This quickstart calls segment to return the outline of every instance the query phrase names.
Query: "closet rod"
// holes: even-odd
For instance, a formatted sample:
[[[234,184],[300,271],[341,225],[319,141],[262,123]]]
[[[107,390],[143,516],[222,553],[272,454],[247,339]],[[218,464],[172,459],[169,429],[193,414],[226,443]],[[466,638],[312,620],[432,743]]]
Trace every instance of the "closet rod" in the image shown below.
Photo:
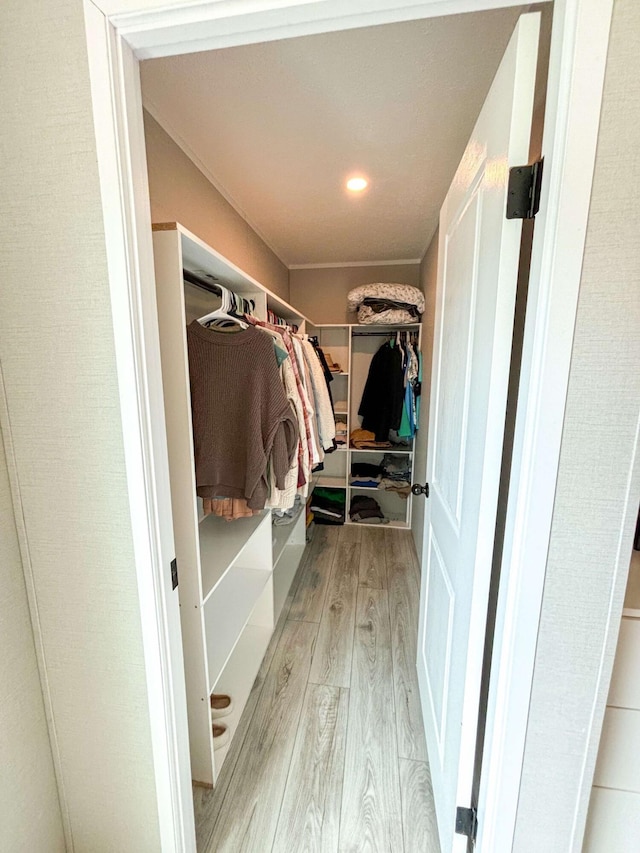
[[[406,328],[404,329],[400,328],[396,330],[381,332],[383,331],[369,332],[353,332],[352,337],[361,336],[371,337],[376,336],[383,336],[388,337],[394,335],[398,332],[407,332],[417,334],[418,330],[415,328]]]
[[[198,287],[216,295],[221,296],[222,294],[221,286],[198,275],[186,269],[183,269],[183,276],[184,280]]]

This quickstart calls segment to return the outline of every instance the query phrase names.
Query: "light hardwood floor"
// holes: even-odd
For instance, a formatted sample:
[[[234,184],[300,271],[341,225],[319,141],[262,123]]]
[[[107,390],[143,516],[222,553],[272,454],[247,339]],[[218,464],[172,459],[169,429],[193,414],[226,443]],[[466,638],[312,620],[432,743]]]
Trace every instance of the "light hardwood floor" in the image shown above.
[[[318,527],[302,561],[251,694],[215,791],[194,789],[199,853],[439,853],[431,785],[422,725],[415,666],[420,572],[409,531],[346,526]]]

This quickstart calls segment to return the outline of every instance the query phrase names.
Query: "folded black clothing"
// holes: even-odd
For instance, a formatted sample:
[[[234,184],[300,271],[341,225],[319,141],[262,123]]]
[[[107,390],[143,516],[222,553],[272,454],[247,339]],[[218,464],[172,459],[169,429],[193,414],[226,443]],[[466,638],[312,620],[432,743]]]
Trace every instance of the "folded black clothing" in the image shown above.
[[[379,505],[377,501],[370,496],[360,495],[354,495],[352,498],[350,508],[351,510],[370,509],[379,509]]]
[[[412,304],[389,299],[371,297],[367,297],[362,300],[361,304],[370,307],[374,313],[381,313],[389,309],[399,309],[407,311],[413,318],[420,319],[420,314],[416,306]]]
[[[361,510],[362,509],[357,512],[352,514],[350,518],[361,520],[371,518],[384,518],[383,514],[380,509]]]
[[[383,473],[382,466],[364,462],[352,462],[351,469],[352,476],[363,476],[369,478],[375,477],[380,475]]]
[[[349,514],[352,521],[356,516],[360,519],[377,517],[378,518],[384,518],[380,506],[376,500],[368,496],[360,495],[354,495],[351,501]]]

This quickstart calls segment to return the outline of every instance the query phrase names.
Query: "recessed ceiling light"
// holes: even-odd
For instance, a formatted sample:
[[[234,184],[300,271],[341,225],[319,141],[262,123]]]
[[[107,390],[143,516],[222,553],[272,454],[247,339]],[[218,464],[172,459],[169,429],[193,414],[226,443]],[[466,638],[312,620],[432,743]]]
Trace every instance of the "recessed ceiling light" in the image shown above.
[[[363,177],[354,177],[347,180],[346,185],[347,189],[353,192],[361,192],[366,189],[368,185],[368,181]]]

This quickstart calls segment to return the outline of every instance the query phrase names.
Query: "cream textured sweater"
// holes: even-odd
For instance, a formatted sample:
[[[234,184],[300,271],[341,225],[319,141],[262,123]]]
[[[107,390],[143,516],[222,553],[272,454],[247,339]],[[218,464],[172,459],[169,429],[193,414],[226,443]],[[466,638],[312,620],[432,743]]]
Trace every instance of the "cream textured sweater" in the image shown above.
[[[197,493],[202,498],[220,497],[245,498],[251,509],[264,509],[268,491],[267,467],[270,458],[278,489],[285,488],[285,479],[297,452],[298,430],[295,416],[282,384],[275,356],[273,339],[255,326],[239,332],[224,332],[206,328],[194,321],[187,328]]]

